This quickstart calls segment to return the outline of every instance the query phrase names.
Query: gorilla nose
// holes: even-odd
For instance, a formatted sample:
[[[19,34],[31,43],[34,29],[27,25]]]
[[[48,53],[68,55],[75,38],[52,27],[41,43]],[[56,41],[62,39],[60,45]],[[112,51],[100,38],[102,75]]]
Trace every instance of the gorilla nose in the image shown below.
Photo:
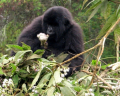
[[[54,34],[53,30],[49,30],[48,29],[47,34],[50,35]]]

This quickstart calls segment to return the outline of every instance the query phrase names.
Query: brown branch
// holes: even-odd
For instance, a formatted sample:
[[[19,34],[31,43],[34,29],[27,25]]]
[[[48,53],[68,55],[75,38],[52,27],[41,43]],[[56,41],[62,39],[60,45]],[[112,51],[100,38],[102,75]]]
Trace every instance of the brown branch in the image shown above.
[[[99,46],[100,46],[99,42],[98,44],[91,48],[85,51],[78,54],[67,60],[59,64],[61,64],[62,65],[78,57],[83,54],[88,52],[98,47]]]

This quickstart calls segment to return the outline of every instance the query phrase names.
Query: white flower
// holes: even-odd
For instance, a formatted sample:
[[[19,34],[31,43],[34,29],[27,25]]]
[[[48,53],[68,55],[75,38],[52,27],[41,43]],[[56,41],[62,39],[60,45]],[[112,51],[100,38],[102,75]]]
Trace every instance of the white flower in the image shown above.
[[[7,86],[4,82],[2,85],[2,87],[6,87]]]
[[[45,33],[39,33],[41,34],[37,34],[37,38],[38,37],[40,41],[47,40],[49,36],[50,35],[43,34]]]
[[[85,96],[89,96],[89,93],[85,93]]]
[[[14,60],[14,57],[11,57],[7,60],[11,61]]]
[[[45,65],[42,61],[42,70],[45,66]]]
[[[20,63],[21,59],[17,59],[17,63]]]
[[[66,72],[69,72],[70,69],[68,68],[67,67]]]
[[[89,89],[90,92],[94,91],[92,90],[94,89]]]
[[[38,93],[38,91],[36,90],[33,92]]]
[[[66,71],[64,74],[65,75],[67,75]]]
[[[94,96],[94,93],[90,93],[90,96]]]
[[[85,93],[85,96],[94,96],[94,93]]]
[[[61,77],[64,78],[66,76],[63,74],[61,74]]]
[[[33,92],[35,92],[34,88],[32,91]]]
[[[35,89],[36,87],[37,86],[32,86],[32,89]]]
[[[8,84],[8,86],[13,85],[13,83],[12,79],[9,79]]]
[[[60,70],[60,71],[64,71],[62,67]]]
[[[3,88],[2,92],[5,93],[5,90]]]
[[[6,79],[4,79],[3,83],[8,83],[8,80]]]

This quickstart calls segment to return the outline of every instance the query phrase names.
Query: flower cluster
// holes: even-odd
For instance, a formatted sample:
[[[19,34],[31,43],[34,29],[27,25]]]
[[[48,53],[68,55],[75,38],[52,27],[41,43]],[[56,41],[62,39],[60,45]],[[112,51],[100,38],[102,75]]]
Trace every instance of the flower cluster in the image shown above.
[[[39,92],[36,90],[36,86],[34,86],[31,88],[32,92],[37,94]]]
[[[14,61],[15,57],[11,57],[7,60],[11,61]],[[17,62],[15,63],[20,63],[21,59],[17,59]]]
[[[38,37],[40,41],[47,40],[49,36],[43,33],[41,33],[36,36]]]
[[[8,79],[4,79],[2,86],[3,87],[14,86],[13,83],[12,79],[6,80]]]
[[[62,68],[61,71],[61,77],[63,78],[67,75],[67,71],[68,73],[70,69],[68,68]]]
[[[84,96],[94,96],[93,89],[89,89],[89,92],[84,94],[86,95]]]
[[[8,94],[11,95],[12,94],[14,85],[12,79],[4,79],[2,86],[0,86],[0,95],[3,96],[7,96],[4,94]]]
[[[43,47],[46,48],[48,44],[46,43],[48,42],[46,42],[49,36],[50,35],[43,34],[45,33],[39,33],[41,34],[37,34],[38,39],[41,41],[41,46],[45,46]]]

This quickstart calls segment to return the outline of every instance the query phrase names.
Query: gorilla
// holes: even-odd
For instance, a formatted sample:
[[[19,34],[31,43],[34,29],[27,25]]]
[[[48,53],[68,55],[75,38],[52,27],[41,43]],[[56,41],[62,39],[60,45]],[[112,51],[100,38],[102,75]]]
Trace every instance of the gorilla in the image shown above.
[[[58,56],[61,52],[70,54],[64,59],[66,60],[77,54],[82,52],[84,49],[83,40],[82,31],[78,24],[74,21],[70,12],[66,8],[59,6],[55,6],[50,8],[46,11],[45,11],[43,15],[35,18],[26,28],[24,28],[20,35],[18,39],[18,45],[22,46],[22,43],[20,42],[23,42],[31,47],[31,49],[34,53],[37,49],[43,49],[43,48],[40,43],[41,43],[39,39],[37,38],[37,34],[42,33],[48,34],[49,36],[48,40],[47,41],[48,45],[46,50],[43,56],[45,58],[47,58],[48,53],[47,50],[48,48],[51,52],[52,53],[56,55],[54,56]],[[70,61],[69,68],[70,69],[66,76],[66,77],[70,76],[73,72],[78,71],[79,71],[83,62],[83,55],[80,56]]]

